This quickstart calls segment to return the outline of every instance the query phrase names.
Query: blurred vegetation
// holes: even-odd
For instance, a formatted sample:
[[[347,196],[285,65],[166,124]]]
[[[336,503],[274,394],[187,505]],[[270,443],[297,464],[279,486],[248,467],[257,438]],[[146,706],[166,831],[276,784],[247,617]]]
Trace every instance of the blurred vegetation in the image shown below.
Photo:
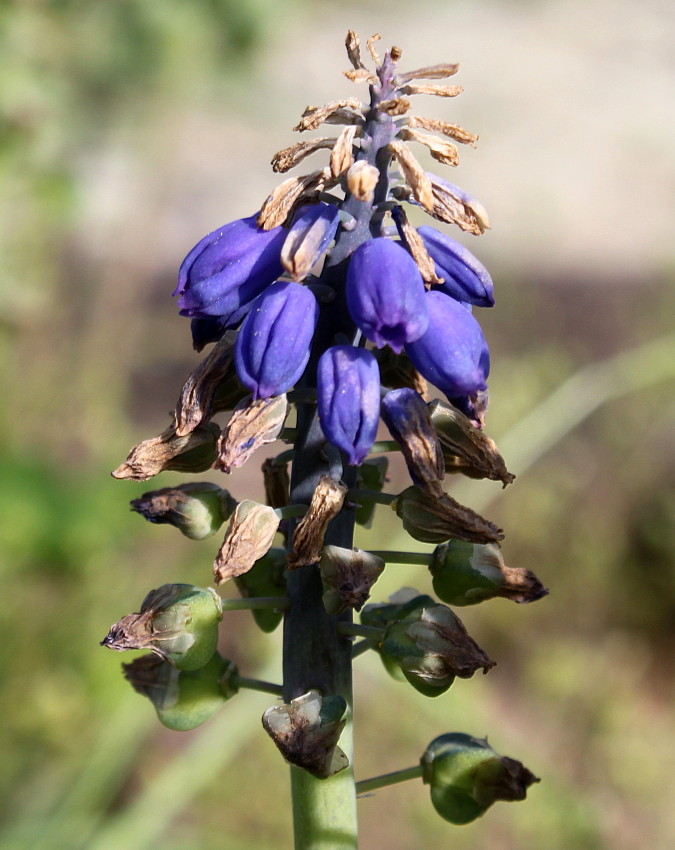
[[[197,113],[220,99],[219,120],[234,103],[259,122],[265,93],[254,90],[259,58],[291,3],[169,0],[16,0],[0,5],[0,252],[3,420],[0,456],[0,565],[6,602],[1,611],[1,848],[114,850],[162,846],[172,850],[274,848],[291,844],[286,770],[256,722],[270,697],[243,693],[201,730],[178,735],[159,728],[152,710],[119,676],[119,659],[97,647],[111,622],[137,607],[148,589],[171,580],[208,584],[214,542],[188,543],[172,528],[151,527],[129,512],[126,502],[150,487],[111,481],[109,474],[133,443],[162,429],[181,380],[193,364],[187,326],[168,299],[177,262],[200,233],[166,225],[172,196],[155,187],[173,184],[173,154],[186,103]],[[543,781],[520,806],[498,806],[474,826],[453,829],[435,817],[423,786],[399,785],[360,802],[364,847],[494,847],[500,850],[664,848],[675,844],[673,630],[675,601],[672,420],[672,270],[632,288],[589,279],[532,281],[510,260],[511,281],[501,276],[499,312],[484,317],[494,359],[490,429],[519,478],[505,495],[491,482],[461,484],[456,493],[507,528],[506,562],[533,569],[551,589],[551,596],[530,608],[497,601],[461,613],[468,629],[500,665],[485,678],[459,683],[443,699],[429,700],[387,678],[375,657],[357,661],[356,745],[358,778],[414,764],[428,741],[444,730],[486,735],[499,751],[523,760]],[[249,675],[278,679],[279,635],[261,635],[244,612],[228,615],[222,649]],[[424,570],[390,568],[375,589],[379,599],[403,584],[431,588]],[[406,548],[383,507],[368,542],[372,547]],[[262,492],[254,469],[231,476],[234,495]],[[130,160],[134,197],[120,199],[114,189]],[[393,464],[392,490],[405,480],[400,464]],[[163,474],[156,487],[176,481]]]

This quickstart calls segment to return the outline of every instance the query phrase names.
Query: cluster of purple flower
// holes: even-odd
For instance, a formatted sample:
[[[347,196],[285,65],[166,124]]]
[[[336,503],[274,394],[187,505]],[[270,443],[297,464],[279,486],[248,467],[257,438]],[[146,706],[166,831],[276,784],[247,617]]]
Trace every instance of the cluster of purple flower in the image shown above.
[[[234,360],[239,381],[259,400],[287,393],[300,379],[308,364],[326,287],[346,305],[354,335],[316,352],[316,384],[319,418],[326,438],[345,453],[351,466],[362,464],[375,439],[380,414],[381,380],[377,359],[367,345],[380,349],[386,346],[408,358],[417,371],[479,425],[486,401],[489,353],[481,328],[472,313],[472,306],[488,307],[494,304],[490,274],[464,246],[432,227],[410,227],[399,199],[426,206],[417,199],[425,185],[481,217],[481,207],[461,190],[435,176],[422,173],[416,161],[410,174],[411,154],[400,139],[410,138],[410,119],[394,122],[389,114],[393,97],[409,90],[409,76],[398,78],[390,54],[378,70],[379,82],[371,83],[372,101],[362,118],[352,116],[344,121],[353,124],[347,161],[357,168],[360,180],[369,167],[378,186],[386,183],[385,198],[366,191],[358,195],[358,222],[349,203],[360,190],[347,169],[331,183],[345,189],[345,199],[316,191],[308,203],[295,203],[277,226],[266,226],[261,214],[231,222],[198,242],[182,263],[176,292],[181,313],[193,320],[193,336],[197,349],[219,337],[224,331],[239,328]],[[328,269],[331,244],[339,245],[342,236],[349,247],[341,251],[341,274],[313,276],[312,271],[322,259]],[[394,156],[403,168],[407,195],[388,188],[389,164]],[[395,226],[385,227],[382,220],[390,212]],[[352,232],[365,220],[357,239]],[[434,205],[426,202],[427,211],[434,215]],[[389,153],[382,168],[381,151]]]

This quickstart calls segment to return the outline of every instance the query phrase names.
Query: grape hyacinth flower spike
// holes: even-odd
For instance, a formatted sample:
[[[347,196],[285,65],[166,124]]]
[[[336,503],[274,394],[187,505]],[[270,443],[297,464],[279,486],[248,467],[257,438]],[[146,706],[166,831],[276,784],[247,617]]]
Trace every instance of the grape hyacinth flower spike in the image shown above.
[[[520,800],[535,778],[520,763],[497,755],[485,742],[456,732],[440,736],[426,749],[419,766],[354,782],[352,662],[362,652],[374,649],[401,686],[438,699],[454,683],[496,663],[472,639],[455,613],[429,596],[403,589],[388,603],[365,604],[383,570],[399,571],[405,585],[405,564],[427,565],[437,594],[451,605],[472,605],[497,597],[531,602],[547,593],[531,572],[507,567],[500,553],[504,531],[446,493],[446,471],[508,483],[514,481],[493,441],[481,430],[487,406],[488,346],[472,309],[494,305],[492,277],[468,249],[439,229],[413,226],[405,210],[412,207],[475,237],[490,227],[484,207],[467,192],[422,168],[409,145],[422,144],[441,165],[458,166],[458,144],[474,145],[478,136],[448,121],[411,114],[413,96],[456,97],[462,88],[441,82],[459,70],[451,62],[401,72],[399,47],[378,56],[375,35],[366,42],[374,67],[363,62],[358,36],[349,30],[346,45],[352,83],[368,85],[367,98],[349,97],[307,108],[294,129],[300,133],[322,132],[274,154],[273,171],[286,173],[323,150],[328,164],[285,179],[264,200],[257,215],[238,219],[205,236],[181,264],[176,292],[180,313],[190,319],[194,348],[216,343],[183,383],[171,423],[156,437],[138,443],[113,476],[142,482],[164,471],[229,473],[280,438],[287,446],[263,462],[264,503],[247,497],[245,477],[228,485],[194,482],[147,491],[131,507],[155,525],[173,524],[190,539],[206,540],[224,526],[213,566],[218,591],[185,584],[165,585],[147,595],[140,612],[122,617],[103,642],[114,650],[146,648],[153,652],[123,667],[136,691],[150,698],[161,722],[177,732],[198,727],[248,687],[283,699],[263,713],[263,727],[290,766],[296,850],[328,850],[337,835],[341,850],[356,850],[356,795],[413,777],[430,784],[433,807],[450,823],[465,823],[483,813],[496,799]],[[269,634],[284,620],[281,684],[250,678],[217,652],[219,623],[234,610],[249,610],[260,629]],[[437,545],[434,553],[355,548],[354,523],[366,526],[382,504],[409,539]],[[414,483],[400,492],[386,492],[387,453],[401,452]],[[381,728],[382,748],[395,745],[396,729]],[[394,439],[376,440],[381,419]]]

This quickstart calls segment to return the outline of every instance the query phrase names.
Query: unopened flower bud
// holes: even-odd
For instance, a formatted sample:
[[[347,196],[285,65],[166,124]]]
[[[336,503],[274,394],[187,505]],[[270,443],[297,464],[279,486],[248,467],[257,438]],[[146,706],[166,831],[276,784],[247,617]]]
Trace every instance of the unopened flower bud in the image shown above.
[[[249,571],[259,559],[263,557],[271,547],[280,522],[279,518],[273,508],[247,499],[238,504],[231,519],[222,545],[214,563],[215,580],[218,585],[230,578],[237,577]]]
[[[307,771],[318,779],[324,779],[348,767],[349,761],[337,744],[345,722],[346,701],[340,696],[336,695],[324,697],[316,690],[312,690],[286,704],[270,707],[264,714],[262,720],[263,726],[278,748],[286,761]]]
[[[296,283],[286,281],[272,284],[257,301],[243,323],[235,347],[235,362],[238,375],[241,381],[253,394],[254,399],[268,398],[286,393],[301,376],[308,362],[311,343],[318,319],[319,309],[316,299],[310,290]]]
[[[384,570],[385,563],[381,558],[359,549],[348,549],[332,545],[324,546],[319,566],[324,589],[323,598],[324,607],[329,615],[336,615],[351,608],[360,611],[369,596],[371,588]]]
[[[214,534],[230,516],[236,505],[236,501],[232,498],[228,491],[208,482],[190,482],[174,488],[164,488],[146,493],[130,502],[132,509],[152,523],[173,525],[187,537],[196,540],[202,540]]]
[[[145,481],[166,470],[182,472],[201,472],[211,467],[216,457],[216,444],[220,431],[217,425],[211,422],[198,426],[186,436],[177,436],[175,424],[170,425],[161,435],[142,442],[132,448],[125,462],[112,472],[113,477],[120,479],[129,479],[139,481]]]
[[[335,204],[320,203],[301,207],[296,213],[281,251],[281,262],[294,281],[301,281],[310,273],[313,267],[321,258],[335,236],[339,222],[339,209]]]
[[[258,560],[248,572],[234,578],[234,582],[242,597],[246,598],[265,597],[283,597],[286,592],[286,550],[279,548],[272,548],[263,557]],[[283,611],[266,608],[252,609],[253,618],[262,631],[270,633],[274,631],[283,618]]]
[[[511,758],[500,756],[483,740],[461,733],[452,733],[439,736],[430,743],[421,759],[424,783],[430,785],[432,803],[438,814],[446,820],[457,825],[469,823],[484,813],[497,800],[516,801],[525,799],[528,787],[540,780],[519,762]]]
[[[241,467],[257,449],[276,440],[281,432],[288,412],[288,402],[285,394],[253,401],[250,396],[240,401],[222,432],[218,444],[218,455],[215,466],[228,474],[235,468]]]
[[[445,469],[441,447],[426,405],[418,393],[411,389],[403,388],[389,391],[382,400],[381,409],[382,417],[390,432],[400,446],[413,482],[424,489],[430,489],[434,492],[439,491]]]
[[[380,456],[367,459],[358,467],[356,489],[368,490],[381,492],[387,479],[387,471],[389,463],[387,456]],[[355,523],[370,529],[375,511],[376,503],[363,499],[355,511]]]
[[[523,568],[510,568],[505,563],[500,549],[492,544],[483,545],[454,540],[436,547],[429,569],[433,578],[434,591],[441,600],[452,605],[463,606],[476,604],[484,600],[496,597],[502,597],[521,603],[536,601],[549,593],[533,573]]]
[[[471,422],[468,417],[454,406],[435,400],[429,406],[431,420],[439,438],[445,460],[446,472],[458,472],[473,478],[485,478],[502,481],[504,486],[512,482],[515,476],[508,471],[504,461],[493,440]]]
[[[419,339],[428,328],[428,312],[423,280],[415,262],[404,248],[387,238],[379,237],[363,243],[353,254],[348,265],[346,287],[347,303],[351,316],[362,331],[379,348],[388,345],[398,354],[404,345]]]
[[[420,337],[406,344],[406,352],[415,367],[426,379],[449,397],[463,396],[485,389],[490,367],[489,351],[480,326],[471,313],[458,301],[435,289],[425,294],[428,317],[428,327]]]
[[[493,282],[486,268],[461,244],[432,227],[420,226],[418,231],[423,240],[427,250],[435,264],[436,274],[445,281],[438,289],[459,301],[482,307],[490,307],[494,305]]]
[[[288,231],[279,226],[266,231],[256,226],[256,215],[231,222],[203,238],[190,252],[180,267],[178,285],[173,295],[181,296],[178,303],[182,314],[195,318],[214,317],[233,323],[235,314],[242,315],[241,309],[247,305],[282,273],[280,252]]]
[[[483,543],[497,542],[504,538],[503,532],[499,528],[470,509],[461,505],[445,493],[430,495],[413,485],[398,495],[393,505],[407,532],[418,541],[430,543],[441,543],[453,538],[470,542]]]
[[[180,670],[171,664],[155,655],[145,655],[128,664],[122,664],[124,675],[137,692],[150,699],[162,724],[175,731],[185,731],[195,728],[210,719],[238,690],[237,682],[238,670],[232,662],[215,654],[207,665],[197,670],[189,671]]]
[[[144,600],[139,613],[128,615],[112,626],[101,645],[119,651],[134,649],[149,649],[181,670],[195,670],[206,665],[215,653],[218,639],[218,625],[222,615],[222,608],[220,599],[214,590],[186,584],[167,584],[149,593]]]
[[[358,466],[364,461],[376,437],[379,420],[380,398],[380,380],[377,362],[372,354],[364,349],[350,346],[333,346],[323,353],[319,361],[317,375],[317,396],[319,417],[322,429],[328,440],[347,455],[349,464]]]
[[[481,668],[486,673],[495,664],[469,636],[459,618],[446,606],[434,604],[426,607],[417,607],[401,620],[397,619],[388,623],[380,648],[382,656],[388,656],[398,664],[406,679],[419,691],[428,696],[437,696],[449,688],[456,677],[469,678]]]

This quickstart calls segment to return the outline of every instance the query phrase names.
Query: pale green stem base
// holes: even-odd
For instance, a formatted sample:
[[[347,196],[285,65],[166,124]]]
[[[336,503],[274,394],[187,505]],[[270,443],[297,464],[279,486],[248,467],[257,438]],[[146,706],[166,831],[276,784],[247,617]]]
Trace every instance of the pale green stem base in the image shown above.
[[[412,779],[421,778],[423,774],[423,769],[421,765],[412,767],[374,777],[356,783],[356,790],[357,794],[363,794],[385,787]]]
[[[351,731],[346,729],[347,733],[341,736],[340,745],[350,761],[349,767],[325,780],[319,780],[300,768],[291,767],[291,781],[296,850],[355,850],[358,845],[356,806],[352,765],[352,752],[345,749],[347,742],[351,742]]]

